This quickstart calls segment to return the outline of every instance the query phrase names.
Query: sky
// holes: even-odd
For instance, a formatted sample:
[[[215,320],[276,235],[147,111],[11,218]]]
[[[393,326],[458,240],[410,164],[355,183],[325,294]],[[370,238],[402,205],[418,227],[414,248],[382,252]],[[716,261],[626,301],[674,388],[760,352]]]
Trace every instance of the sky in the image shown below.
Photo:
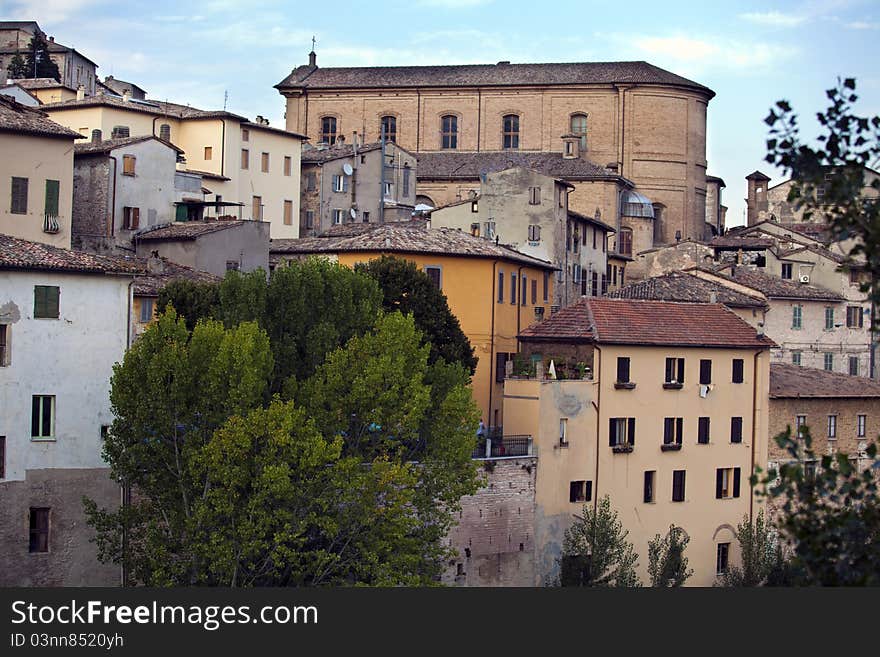
[[[127,0],[0,0],[0,20],[36,20],[44,31],[99,63],[98,73],[133,82],[147,90],[149,98],[172,101],[207,109],[226,109],[252,118],[263,114],[274,126],[283,127],[284,100],[273,87],[295,67],[305,63],[315,37],[318,66],[427,65],[510,62],[515,63],[644,60],[710,87],[718,95],[709,103],[707,155],[710,173],[726,180],[723,201],[728,207],[728,226],[744,223],[745,176],[758,168],[780,183],[783,174],[764,162],[767,127],[762,121],[775,101],[787,98],[801,116],[806,135],[816,135],[815,113],[825,108],[825,92],[840,77],[856,77],[859,99],[856,108],[859,115],[880,116],[880,0],[824,0],[777,2],[593,2],[539,2],[519,0],[411,0],[399,2],[306,2],[215,0]]]

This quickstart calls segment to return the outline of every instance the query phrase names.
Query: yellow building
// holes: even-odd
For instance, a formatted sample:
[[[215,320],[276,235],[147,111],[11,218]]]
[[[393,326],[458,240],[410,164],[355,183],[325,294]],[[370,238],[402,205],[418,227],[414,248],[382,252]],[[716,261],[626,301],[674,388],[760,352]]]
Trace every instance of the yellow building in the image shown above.
[[[768,448],[769,349],[775,345],[722,305],[599,298],[586,298],[521,332],[522,353],[535,364],[533,377],[506,379],[504,390],[504,435],[532,436],[537,465],[534,538],[536,583],[543,583],[557,572],[564,532],[585,503],[595,505],[607,494],[639,556],[639,577],[648,584],[648,542],[657,534],[665,535],[671,523],[683,528],[690,539],[686,554],[694,574],[688,585],[711,586],[718,573],[739,560],[739,546],[734,535],[737,524],[756,514],[761,504],[751,493],[749,478],[757,466],[766,467]],[[557,377],[547,376],[551,359]]]
[[[553,291],[553,267],[549,263],[461,231],[444,228],[433,228],[423,222],[385,224],[352,224],[339,226],[320,237],[291,240],[273,240],[270,248],[271,260],[276,266],[290,260],[316,255],[325,256],[347,266],[389,255],[409,259],[426,272],[446,296],[452,313],[457,317],[479,360],[472,382],[473,395],[482,412],[484,422],[493,428],[502,424],[502,395],[506,364],[517,352],[517,333],[550,307]]]
[[[80,135],[48,119],[43,112],[21,105],[8,96],[0,95],[0,203],[0,233],[28,240],[70,249],[71,231],[74,142]]]
[[[271,127],[260,121],[254,122],[227,111],[206,111],[173,103],[134,99],[127,94],[121,97],[106,94],[49,104],[43,108],[53,120],[91,139],[97,129],[103,139],[133,136],[154,135],[183,149],[187,169],[202,174],[210,191],[205,200],[241,204],[241,213],[232,217],[270,222],[272,237],[295,238],[299,235],[300,159],[303,135]]]

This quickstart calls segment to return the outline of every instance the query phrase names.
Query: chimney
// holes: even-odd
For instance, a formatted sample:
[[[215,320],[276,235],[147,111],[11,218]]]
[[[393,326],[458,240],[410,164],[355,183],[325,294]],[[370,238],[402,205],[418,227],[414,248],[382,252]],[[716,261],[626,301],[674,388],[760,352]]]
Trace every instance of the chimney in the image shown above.
[[[336,146],[344,146],[345,142],[345,135],[341,134],[337,136],[335,143]]]
[[[316,54],[314,50],[309,53],[309,66],[312,67],[316,67]]]
[[[77,100],[83,100],[85,97],[85,89],[84,85],[80,84],[77,88],[77,92],[76,97]]]
[[[49,36],[48,39],[50,43],[54,43],[54,36]]]
[[[713,290],[710,293],[709,301],[712,305],[717,303],[717,291]]]
[[[580,139],[578,135],[572,134],[566,134],[561,136],[563,143],[563,159],[577,159],[580,155]]]
[[[497,63],[498,66],[503,66],[510,65],[510,61],[508,60],[502,60]]]
[[[157,250],[152,251],[147,263],[147,269],[149,274],[162,274],[165,270],[165,262],[160,258]]]
[[[132,95],[130,89],[126,89],[123,91],[122,98],[124,102],[126,102],[130,101]]]
[[[93,129],[91,133],[91,139],[92,143],[97,143],[102,141],[102,131],[99,129]]]

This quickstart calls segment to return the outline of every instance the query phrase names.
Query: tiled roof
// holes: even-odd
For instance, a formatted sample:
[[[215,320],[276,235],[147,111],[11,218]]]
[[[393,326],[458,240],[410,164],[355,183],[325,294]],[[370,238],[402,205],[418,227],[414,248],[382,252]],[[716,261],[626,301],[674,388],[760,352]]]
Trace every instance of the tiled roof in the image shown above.
[[[338,145],[334,144],[332,147],[324,149],[313,148],[302,150],[301,161],[305,164],[320,164],[337,159],[352,157],[354,154],[354,149],[352,144],[346,144]],[[358,145],[358,153],[373,151],[381,149],[381,143],[373,143]]]
[[[759,291],[769,298],[840,301],[845,298],[838,293],[820,286],[784,279],[752,269],[747,266],[739,266],[733,265],[728,268],[722,268],[714,274]]]
[[[272,240],[270,244],[270,254],[310,254],[347,252],[422,253],[488,258],[499,258],[545,269],[556,269],[549,262],[528,256],[510,248],[456,229],[448,228],[427,228],[426,222],[415,221],[378,224],[351,224],[339,229],[339,233],[317,237]]]
[[[709,247],[720,248],[764,249],[774,247],[776,243],[773,239],[766,237],[738,236],[729,235],[715,237],[708,242]]]
[[[65,88],[73,91],[77,91],[73,88],[65,85],[53,78],[19,78],[17,79],[10,79],[6,81],[11,84],[17,84],[23,88],[29,90],[43,89],[60,88]]]
[[[880,382],[867,378],[826,371],[822,369],[805,367],[784,363],[773,363],[770,367],[770,398],[860,398],[873,397],[880,398]]]
[[[581,220],[600,227],[609,233],[615,233],[616,229],[608,224],[594,217],[571,210],[568,210],[568,216]]]
[[[780,227],[793,231],[820,242],[825,242],[829,236],[829,229],[827,225],[820,223],[799,222],[795,223],[778,223]]]
[[[138,242],[147,241],[181,241],[194,240],[204,235],[237,227],[248,222],[240,220],[225,220],[221,221],[197,221],[175,222],[158,226],[147,231],[141,232],[134,236],[134,240]]]
[[[215,179],[215,180],[228,181],[232,179],[228,177],[214,172],[203,171],[188,168],[182,171],[188,173],[199,175],[204,178]]]
[[[582,158],[564,158],[562,153],[509,151],[456,152],[442,151],[440,152],[419,152],[418,157],[419,169],[418,176],[420,180],[438,179],[442,180],[459,179],[475,180],[480,178],[482,174],[500,171],[519,166],[550,176],[567,180],[610,179],[618,180],[622,178],[613,171]]]
[[[159,291],[169,282],[182,279],[205,283],[220,282],[221,278],[213,274],[193,269],[170,261],[165,258],[160,258],[158,267],[155,259],[151,259],[154,263],[148,264],[148,258],[137,258],[138,262],[143,264],[144,274],[136,277],[134,281],[134,293],[139,296],[158,296]]]
[[[103,274],[132,272],[105,258],[87,253],[69,250],[0,234],[0,269],[12,269],[54,271],[62,271]]]
[[[710,303],[713,292],[717,303],[736,308],[763,308],[767,306],[762,299],[739,292],[719,282],[709,281],[685,272],[671,272],[666,274],[630,284],[620,289],[609,293],[608,297],[619,298],[673,301],[682,302]]]
[[[42,111],[19,104],[15,100],[8,96],[0,94],[0,132],[6,132],[72,139],[82,138],[82,135],[51,120]]]
[[[780,250],[777,255],[781,258],[789,257],[805,251],[814,253],[831,260],[839,264],[843,264],[849,261],[845,256],[833,252],[827,248],[820,245],[811,244],[809,245],[788,250]]]
[[[114,139],[104,140],[97,142],[92,141],[75,145],[75,155],[106,154],[118,148],[154,139],[174,150],[178,153],[184,153],[184,151],[171,143],[151,135],[144,135],[146,136],[120,138]]]
[[[721,304],[715,304],[603,298],[584,298],[576,303],[561,309],[550,317],[527,328],[519,334],[522,340],[559,341],[593,340],[598,343],[661,346],[735,348],[769,348],[777,345],[765,336],[758,336],[755,329]]]
[[[304,65],[297,68],[275,87],[280,89],[295,88],[320,89],[349,88],[452,87],[488,86],[532,86],[594,84],[608,85],[617,83],[669,85],[697,90],[712,98],[715,92],[700,84],[643,61],[621,62],[557,63],[512,64],[506,62],[497,64],[380,67],[339,67],[323,68]]]

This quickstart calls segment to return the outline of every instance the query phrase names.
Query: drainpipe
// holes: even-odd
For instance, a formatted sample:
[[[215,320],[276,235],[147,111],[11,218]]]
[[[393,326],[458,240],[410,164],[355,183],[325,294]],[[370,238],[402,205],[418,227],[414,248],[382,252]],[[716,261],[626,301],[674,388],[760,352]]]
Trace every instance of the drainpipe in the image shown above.
[[[751,448],[751,458],[750,477],[755,471],[756,447],[757,425],[757,398],[758,360],[763,350],[759,350],[754,354],[753,367],[753,408]],[[749,518],[752,523],[754,519],[754,487],[750,482]]]
[[[225,119],[220,119],[222,127],[221,138],[221,176],[225,176],[225,138],[226,126]]]
[[[496,295],[496,290],[497,268],[498,262],[496,259],[493,263],[492,294],[490,299],[491,307],[490,349],[489,403],[487,412],[488,416],[487,420],[491,428],[492,425],[492,408],[494,385],[494,379],[495,357],[494,349],[495,335],[494,331],[495,323]]]
[[[601,422],[601,389],[602,381],[599,374],[601,363],[601,350],[598,345],[594,344],[593,380],[598,382],[597,386],[596,413],[596,454],[595,475],[594,498],[593,504],[594,508],[594,513],[597,512],[599,495],[599,472],[600,442],[599,438]]]
[[[517,339],[520,331],[521,311],[521,301],[523,293],[523,283],[521,275],[521,272],[524,266],[520,266],[517,271],[517,277],[519,288],[516,300],[517,304]],[[517,351],[519,351],[519,345],[517,345]]]
[[[109,236],[111,237],[115,236],[115,219],[117,179],[118,169],[118,161],[116,157],[112,155],[108,155],[109,159],[113,161],[113,174],[112,181],[113,187],[112,194],[111,215]]]
[[[126,351],[131,347],[132,339],[132,325],[133,287],[135,280],[133,276],[128,285],[127,298],[126,329]],[[121,540],[122,544],[122,553],[123,557],[121,567],[121,586],[126,587],[128,579],[127,559],[128,539],[128,533],[125,524],[123,524]],[[120,493],[121,497],[120,502],[122,508],[128,507],[130,503],[130,499],[131,489],[129,484],[122,482]]]

